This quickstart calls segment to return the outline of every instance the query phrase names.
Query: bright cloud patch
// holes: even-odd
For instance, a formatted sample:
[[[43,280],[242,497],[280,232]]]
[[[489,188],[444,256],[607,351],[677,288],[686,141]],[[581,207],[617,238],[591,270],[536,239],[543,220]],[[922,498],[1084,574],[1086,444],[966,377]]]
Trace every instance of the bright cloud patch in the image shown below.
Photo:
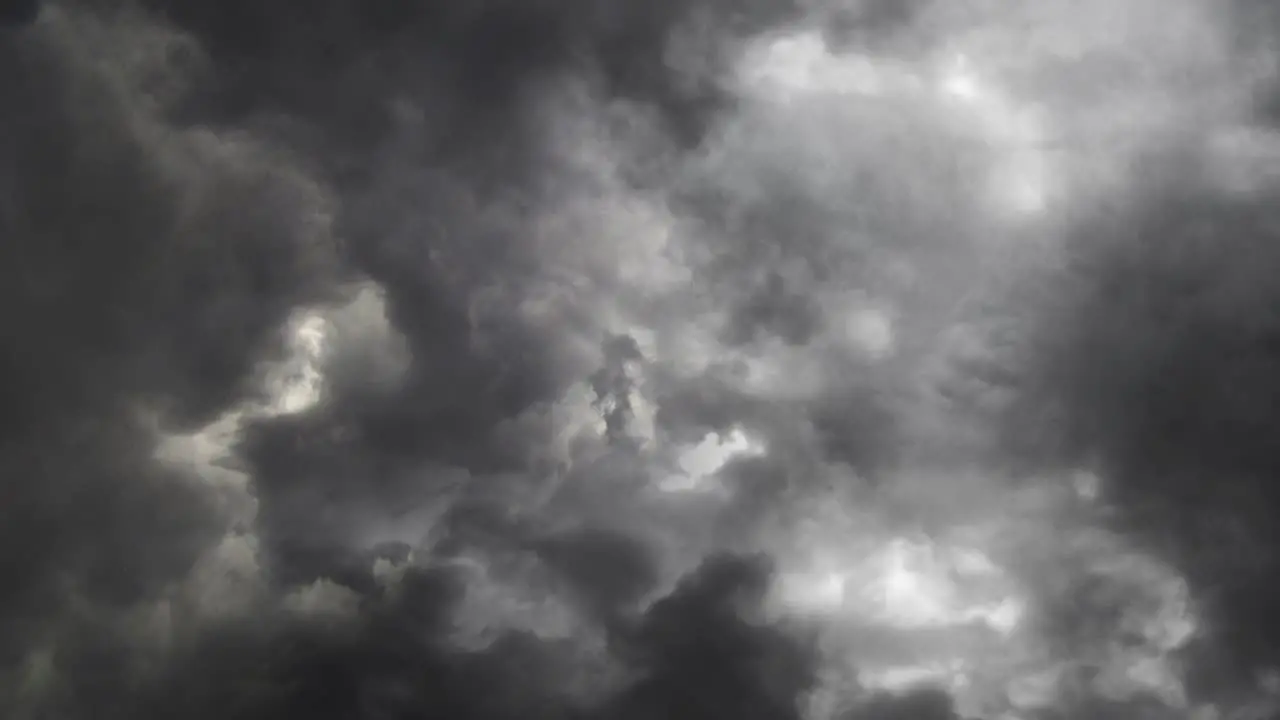
[[[724,434],[710,433],[698,444],[680,451],[677,457],[677,466],[680,472],[664,479],[659,484],[660,488],[670,492],[705,491],[713,489],[715,476],[722,468],[734,459],[762,455],[766,450],[759,442],[751,440],[741,429],[734,429]]]
[[[998,87],[994,87],[968,57],[959,54],[944,65],[939,82],[941,91],[955,101],[957,113],[974,123],[978,136],[989,144],[995,156],[989,182],[993,205],[998,213],[1018,216],[1032,214],[1046,209],[1050,194],[1051,168],[1044,151],[1047,141],[1043,119],[1031,108],[1021,106]]]
[[[804,32],[771,40],[749,53],[742,69],[743,82],[770,102],[795,103],[822,96],[851,103],[910,103],[913,109],[902,111],[937,115],[942,122],[955,125],[962,135],[986,147],[989,158],[988,178],[990,209],[997,217],[1020,217],[1046,210],[1052,189],[1053,168],[1045,151],[1048,141],[1042,114],[1029,104],[1019,102],[983,73],[974,60],[963,54],[953,55],[934,68],[927,64],[831,50],[816,33]]]

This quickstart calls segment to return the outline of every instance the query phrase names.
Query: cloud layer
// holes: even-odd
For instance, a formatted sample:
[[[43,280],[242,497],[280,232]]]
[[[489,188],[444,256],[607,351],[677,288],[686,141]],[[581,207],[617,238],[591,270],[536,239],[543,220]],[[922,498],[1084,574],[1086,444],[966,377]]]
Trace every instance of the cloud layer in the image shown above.
[[[1261,6],[1193,1],[985,2],[532,2],[114,3],[106,7],[68,1],[0,12],[0,127],[1,326],[0,705],[18,718],[720,718],[1199,717],[1265,704],[1280,637],[1271,632],[1273,387],[1274,21]]]

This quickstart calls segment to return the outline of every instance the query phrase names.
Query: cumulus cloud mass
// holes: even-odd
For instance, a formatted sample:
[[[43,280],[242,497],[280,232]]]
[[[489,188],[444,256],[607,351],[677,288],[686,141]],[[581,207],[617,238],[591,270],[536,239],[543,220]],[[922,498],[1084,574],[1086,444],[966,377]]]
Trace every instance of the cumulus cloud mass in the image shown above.
[[[679,720],[1195,720],[1280,717],[1280,540],[1272,516],[1280,497],[1280,137],[1280,11],[1251,0],[198,0],[0,2],[0,714],[16,719]]]

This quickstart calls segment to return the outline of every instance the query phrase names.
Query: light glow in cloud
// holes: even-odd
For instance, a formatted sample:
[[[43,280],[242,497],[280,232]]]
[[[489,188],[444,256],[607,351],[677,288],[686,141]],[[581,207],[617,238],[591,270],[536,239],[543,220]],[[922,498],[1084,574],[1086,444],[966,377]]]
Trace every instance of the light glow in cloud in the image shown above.
[[[668,492],[708,491],[715,489],[715,475],[726,465],[734,459],[765,455],[766,449],[762,444],[753,440],[741,429],[735,428],[725,433],[709,433],[697,444],[680,451],[677,457],[677,463],[680,473],[660,480],[659,487]]]
[[[979,137],[989,144],[995,154],[994,167],[990,181],[992,198],[996,212],[1003,215],[1022,216],[1032,215],[1047,209],[1051,189],[1051,169],[1044,150],[1048,140],[1043,119],[1032,108],[1022,107],[988,80],[966,55],[957,55],[944,65],[940,80],[941,90],[956,101],[958,112],[972,119]]]
[[[1047,209],[1052,188],[1053,171],[1046,150],[1048,140],[1043,113],[1028,103],[1020,103],[986,76],[975,60],[962,53],[953,54],[934,69],[926,65],[831,50],[816,32],[803,31],[773,39],[749,52],[742,71],[743,83],[772,102],[786,103],[816,96],[847,97],[849,102],[864,103],[875,100],[912,103],[914,112],[932,112],[955,124],[973,140],[986,146],[990,155],[989,186],[991,210],[997,217],[1015,218],[1034,215]]]

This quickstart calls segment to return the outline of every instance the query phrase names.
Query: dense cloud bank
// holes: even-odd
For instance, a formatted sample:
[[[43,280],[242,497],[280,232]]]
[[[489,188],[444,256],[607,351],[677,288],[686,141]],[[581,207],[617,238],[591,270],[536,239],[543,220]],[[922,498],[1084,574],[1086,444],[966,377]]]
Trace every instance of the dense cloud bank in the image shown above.
[[[1267,3],[1147,0],[1064,2],[469,0],[454,2],[65,2],[0,6],[0,709],[13,718],[749,718],[770,719],[1260,717],[1274,708],[1280,637],[1274,606],[1278,361],[1276,16]]]

